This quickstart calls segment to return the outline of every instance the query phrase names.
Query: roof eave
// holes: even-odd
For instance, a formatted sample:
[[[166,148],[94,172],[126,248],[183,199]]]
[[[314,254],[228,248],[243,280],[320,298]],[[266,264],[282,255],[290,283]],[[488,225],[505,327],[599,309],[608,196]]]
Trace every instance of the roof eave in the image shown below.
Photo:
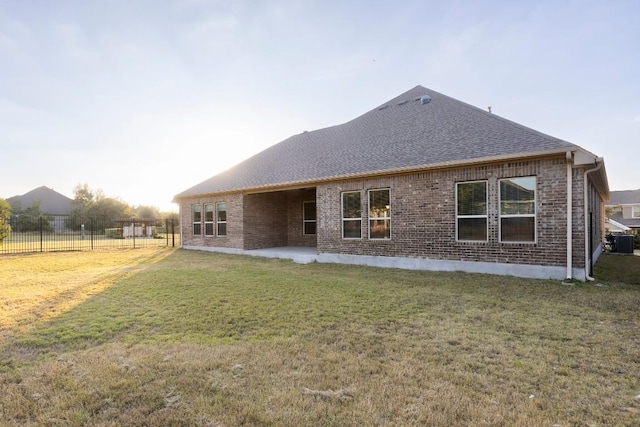
[[[580,148],[576,146],[559,149],[517,154],[519,155],[509,154],[471,159],[442,162],[425,165],[418,165],[365,172],[337,175],[327,177],[285,182],[261,186],[242,187],[226,190],[216,191],[205,193],[178,195],[174,196],[173,203],[180,203],[180,200],[201,197],[214,196],[227,194],[260,192],[279,191],[287,189],[303,188],[313,184],[318,184],[349,179],[357,179],[383,175],[405,174],[409,173],[469,166],[474,166],[479,164],[496,163],[512,160],[518,160],[540,158],[553,156],[564,155],[568,151],[574,151]]]

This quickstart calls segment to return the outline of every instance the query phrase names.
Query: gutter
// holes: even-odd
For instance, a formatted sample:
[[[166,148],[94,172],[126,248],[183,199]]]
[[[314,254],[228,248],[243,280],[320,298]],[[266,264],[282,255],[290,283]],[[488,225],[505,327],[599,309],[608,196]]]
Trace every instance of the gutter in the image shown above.
[[[583,177],[584,181],[583,187],[584,193],[583,199],[584,207],[584,220],[585,238],[584,242],[585,262],[585,276],[586,280],[593,281],[595,279],[589,275],[589,268],[591,265],[591,258],[592,254],[589,253],[589,241],[591,234],[591,230],[589,226],[589,215],[587,203],[588,195],[588,174],[600,170],[604,163],[602,157],[597,157],[595,160],[597,165],[596,167],[586,170]]]

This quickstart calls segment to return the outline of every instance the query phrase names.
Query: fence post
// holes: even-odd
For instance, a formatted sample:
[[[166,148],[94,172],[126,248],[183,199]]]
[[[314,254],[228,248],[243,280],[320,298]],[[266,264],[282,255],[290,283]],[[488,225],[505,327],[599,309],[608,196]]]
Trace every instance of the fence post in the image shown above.
[[[168,242],[169,232],[169,219],[167,218],[165,218],[165,230],[166,246],[169,246],[169,240]]]
[[[136,217],[132,218],[132,232],[133,242],[133,246],[134,250],[136,248],[135,235],[136,235],[135,228],[135,218]]]
[[[40,240],[40,252],[43,252],[43,218],[41,214],[39,217],[39,222]]]
[[[174,224],[174,220],[172,217],[171,221],[172,239],[172,247],[175,247],[175,233]]]
[[[94,218],[93,216],[90,220],[90,228],[91,226],[90,232],[91,250],[94,250]]]

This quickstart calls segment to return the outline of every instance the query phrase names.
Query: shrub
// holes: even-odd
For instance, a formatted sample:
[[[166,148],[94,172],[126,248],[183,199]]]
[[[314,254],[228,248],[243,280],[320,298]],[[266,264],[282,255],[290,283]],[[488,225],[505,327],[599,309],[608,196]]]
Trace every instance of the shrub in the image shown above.
[[[8,222],[6,218],[0,216],[0,244],[7,238],[9,237],[11,231],[11,227]]]
[[[119,239],[123,239],[124,237],[123,238],[122,228],[108,228],[106,229],[105,230],[105,237],[110,238]]]

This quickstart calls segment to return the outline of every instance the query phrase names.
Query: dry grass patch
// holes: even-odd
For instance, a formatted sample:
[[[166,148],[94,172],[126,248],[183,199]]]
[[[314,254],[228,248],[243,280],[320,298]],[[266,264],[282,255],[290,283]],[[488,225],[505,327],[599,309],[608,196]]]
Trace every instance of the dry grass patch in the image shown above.
[[[322,264],[299,265],[290,262],[195,252],[161,250],[144,254],[131,251],[128,267],[107,277],[120,277],[98,291],[101,274],[70,294],[81,298],[74,304],[30,328],[13,329],[1,346],[0,415],[7,425],[190,425],[199,426],[274,425],[372,426],[385,425],[464,425],[509,426],[636,425],[640,414],[639,288],[621,284],[564,286],[557,282],[477,275],[405,271]],[[107,268],[79,258],[87,270]],[[106,251],[102,262],[115,268]]]
[[[0,298],[0,340],[4,340],[16,334],[23,334],[60,314],[64,313],[91,297],[156,262],[174,252],[155,249],[108,251],[110,252],[96,251],[84,253],[74,252],[64,252],[48,254],[16,255],[0,256],[0,281],[1,285]]]

